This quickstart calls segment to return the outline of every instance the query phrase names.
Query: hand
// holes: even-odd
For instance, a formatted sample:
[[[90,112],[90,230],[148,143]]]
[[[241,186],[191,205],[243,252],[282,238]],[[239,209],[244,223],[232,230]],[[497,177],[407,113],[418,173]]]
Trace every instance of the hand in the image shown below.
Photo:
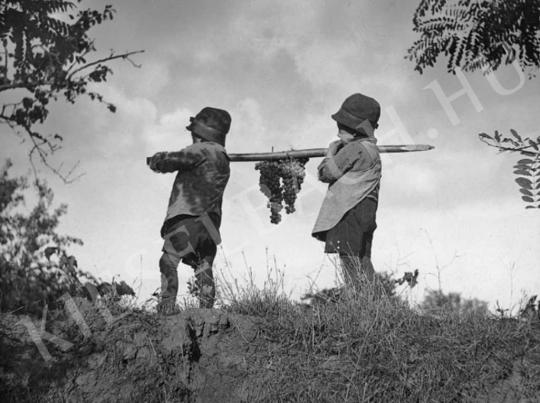
[[[166,158],[167,154],[167,152],[157,152],[157,153],[153,155],[150,159],[149,165],[150,169],[151,169],[156,172],[160,172],[159,168],[158,170],[158,165],[162,160]]]
[[[341,140],[338,140],[334,141],[329,144],[327,152],[327,156],[334,156],[339,150],[343,145],[343,143]]]

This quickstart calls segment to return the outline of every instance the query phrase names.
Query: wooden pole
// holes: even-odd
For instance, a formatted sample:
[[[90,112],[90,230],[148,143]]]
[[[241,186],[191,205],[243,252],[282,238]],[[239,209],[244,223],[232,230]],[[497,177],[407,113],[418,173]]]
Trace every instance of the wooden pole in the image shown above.
[[[327,148],[315,148],[313,149],[307,149],[272,152],[260,153],[238,153],[228,154],[231,161],[240,162],[274,160],[280,160],[290,158],[309,158],[324,157],[327,152]],[[379,152],[384,153],[395,153],[408,152],[427,151],[435,148],[434,146],[423,144],[411,144],[409,145],[382,145],[378,146]],[[147,164],[150,164],[151,156],[146,159]]]
[[[231,161],[243,162],[252,161],[277,160],[291,158],[305,158],[324,157],[327,152],[327,148],[315,148],[313,149],[306,149],[275,152],[259,153],[246,153],[228,154]],[[377,147],[381,153],[395,153],[406,152],[427,151],[435,148],[434,146],[423,144],[413,144],[409,145],[381,145]]]

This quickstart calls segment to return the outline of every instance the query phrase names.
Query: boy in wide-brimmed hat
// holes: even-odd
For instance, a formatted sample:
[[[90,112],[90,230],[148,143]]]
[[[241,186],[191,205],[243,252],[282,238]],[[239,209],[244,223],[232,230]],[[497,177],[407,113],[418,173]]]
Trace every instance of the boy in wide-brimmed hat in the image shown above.
[[[339,140],[330,143],[326,157],[318,167],[319,180],[330,184],[312,232],[313,237],[325,242],[325,253],[339,253],[346,284],[357,286],[362,277],[372,280],[374,275],[371,254],[373,235],[376,228],[376,215],[381,174],[381,162],[374,134],[380,115],[380,106],[376,100],[370,97],[356,93],[346,99],[339,110],[331,116],[337,123]]]
[[[158,311],[166,313],[174,310],[178,289],[177,265],[181,262],[190,266],[195,270],[196,284],[200,307],[210,308],[214,305],[215,293],[212,266],[220,239],[219,229],[221,221],[223,194],[230,175],[229,159],[224,147],[226,135],[230,129],[231,117],[227,111],[206,106],[194,117],[190,117],[190,125],[185,128],[191,132],[193,144],[177,152],[160,152],[150,158],[149,165],[154,171],[164,173],[178,171],[174,182],[164,223],[161,229],[161,235],[164,239],[163,254],[159,262],[162,284]]]

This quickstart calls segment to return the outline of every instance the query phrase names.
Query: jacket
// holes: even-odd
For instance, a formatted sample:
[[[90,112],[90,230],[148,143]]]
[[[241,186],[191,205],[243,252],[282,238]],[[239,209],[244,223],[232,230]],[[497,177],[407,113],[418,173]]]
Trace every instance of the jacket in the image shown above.
[[[195,143],[177,152],[160,153],[159,159],[155,164],[156,170],[164,173],[178,171],[172,189],[164,222],[164,226],[170,220],[181,215],[200,216],[206,213],[212,213],[221,219],[223,194],[230,175],[230,160],[223,146],[215,142],[203,142]]]
[[[374,137],[362,137],[345,144],[334,156],[325,158],[318,167],[319,180],[330,183],[312,232],[312,236],[319,238],[320,233],[325,232],[334,227],[348,211],[365,198],[370,197],[377,200],[382,170],[379,152]]]

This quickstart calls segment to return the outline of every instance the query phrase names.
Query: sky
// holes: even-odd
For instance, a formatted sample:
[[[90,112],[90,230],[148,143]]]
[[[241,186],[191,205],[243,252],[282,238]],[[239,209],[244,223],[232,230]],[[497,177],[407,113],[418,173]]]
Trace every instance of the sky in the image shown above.
[[[84,247],[72,247],[81,267],[109,282],[113,276],[134,285],[142,302],[159,286],[158,261],[162,244],[159,233],[175,175],[152,173],[145,164],[145,158],[158,151],[179,150],[192,142],[184,126],[204,105],[227,109],[233,117],[226,147],[229,153],[258,152],[321,147],[336,139],[336,125],[330,117],[348,95],[359,92],[376,98],[383,108],[376,136],[380,144],[432,144],[436,149],[426,152],[382,155],[383,173],[373,250],[374,268],[399,276],[418,268],[420,284],[412,290],[401,287],[399,292],[414,304],[420,302],[427,289],[438,289],[488,301],[491,307],[515,308],[523,296],[540,292],[540,211],[524,208],[511,169],[519,156],[499,153],[479,141],[477,133],[516,130],[523,135],[539,137],[540,78],[529,80],[511,65],[488,77],[476,72],[450,76],[443,62],[419,75],[404,55],[415,39],[411,19],[418,1],[273,0],[267,1],[87,0],[85,4],[98,9],[111,2],[117,11],[115,19],[92,30],[100,54],[144,49],[145,53],[132,57],[140,68],[119,61],[111,65],[115,73],[108,82],[96,88],[119,109],[112,115],[104,106],[84,100],[73,105],[55,104],[42,131],[64,135],[63,147],[51,160],[68,166],[80,161],[79,172],[85,175],[72,184],[65,184],[41,166],[39,173],[54,190],[57,203],[68,203],[69,209],[60,226],[61,232],[82,238]],[[223,199],[222,244],[214,267],[230,280],[245,281],[250,269],[259,285],[276,266],[284,274],[285,288],[295,299],[310,287],[323,288],[335,285],[336,271],[332,256],[323,254],[323,245],[310,234],[327,187],[316,179],[317,158],[307,163],[306,179],[297,202],[297,212],[284,217],[280,225],[271,224],[265,198],[258,189],[258,175],[252,162],[232,162],[230,180]],[[26,145],[6,127],[0,127],[0,160],[13,159],[12,174],[31,174]],[[188,293],[184,283],[193,275],[190,267],[179,267],[180,295]]]

